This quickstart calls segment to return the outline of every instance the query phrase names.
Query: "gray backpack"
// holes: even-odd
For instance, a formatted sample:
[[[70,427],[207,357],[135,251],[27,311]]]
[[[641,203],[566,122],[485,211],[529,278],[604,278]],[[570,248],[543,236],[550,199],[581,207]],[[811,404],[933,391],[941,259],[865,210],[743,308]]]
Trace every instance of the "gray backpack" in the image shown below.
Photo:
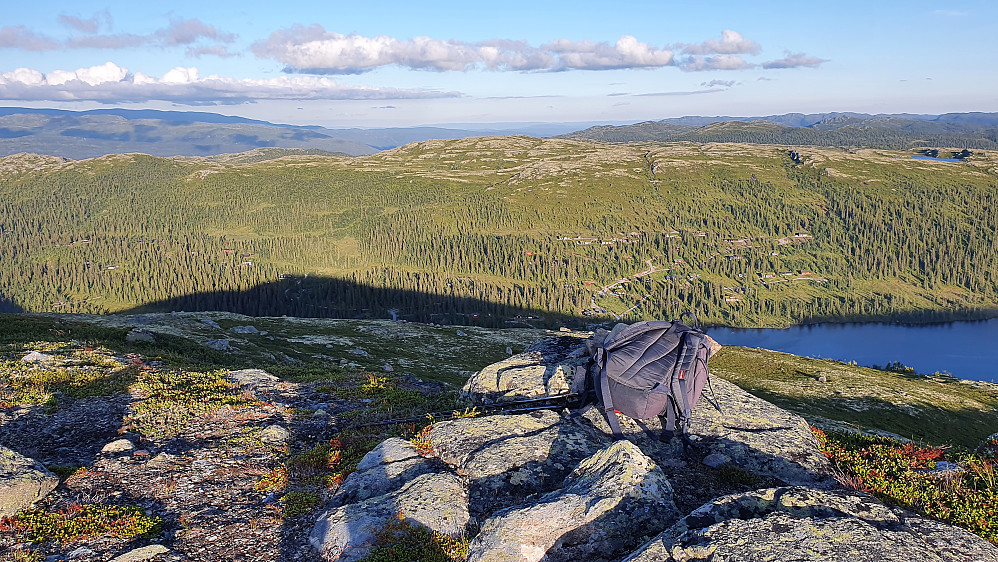
[[[600,342],[599,337],[592,343],[592,356],[586,371],[586,391],[595,405],[601,408],[615,437],[622,438],[617,412],[638,421],[657,417],[661,420],[663,430],[660,440],[670,441],[678,428],[685,447],[691,443],[686,435],[693,409],[697,406],[705,385],[709,384],[708,375],[708,360],[711,354],[710,339],[698,328],[693,328],[678,321],[645,321],[628,326],[619,325]]]

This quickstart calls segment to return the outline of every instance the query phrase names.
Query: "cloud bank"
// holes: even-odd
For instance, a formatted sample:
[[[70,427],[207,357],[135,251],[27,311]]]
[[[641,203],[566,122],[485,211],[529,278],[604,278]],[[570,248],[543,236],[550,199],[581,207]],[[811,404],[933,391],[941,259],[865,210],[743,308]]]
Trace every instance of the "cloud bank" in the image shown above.
[[[493,71],[549,71],[654,68],[674,65],[674,51],[666,47],[660,48],[638,41],[634,36],[624,35],[614,43],[561,39],[536,47],[523,42],[502,39],[479,42],[469,42],[418,37],[402,40],[384,35],[373,37],[328,32],[320,25],[298,26],[276,31],[268,39],[254,43],[250,49],[257,57],[277,60],[283,64],[287,72],[319,74],[352,74],[366,72],[382,66],[395,65],[410,69],[444,71],[464,71],[477,69]],[[739,34],[732,32],[738,41],[744,41]]]
[[[138,72],[132,73],[110,61],[102,65],[70,71],[56,70],[45,74],[35,69],[23,68],[0,74],[0,99],[23,101],[93,101],[105,103],[141,102],[153,100],[169,101],[193,105],[232,104],[258,100],[372,100],[458,97],[459,93],[348,85],[323,77],[282,77],[267,79],[238,79],[213,75],[201,77],[196,67],[177,67],[158,78]]]

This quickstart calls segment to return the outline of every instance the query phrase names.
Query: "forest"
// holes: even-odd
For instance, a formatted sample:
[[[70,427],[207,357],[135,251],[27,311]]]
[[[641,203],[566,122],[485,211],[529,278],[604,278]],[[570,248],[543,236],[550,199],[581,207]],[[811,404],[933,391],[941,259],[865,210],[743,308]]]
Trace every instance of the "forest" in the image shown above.
[[[975,150],[957,163],[911,159],[922,152],[697,142],[613,144],[523,137],[428,141],[361,157],[272,152],[228,158],[158,157],[130,153],[79,161],[23,154],[0,159],[0,304],[25,311],[98,313],[186,310],[227,310],[260,315],[395,318],[458,324],[546,326],[620,319],[670,318],[691,310],[705,323],[747,327],[850,320],[931,321],[998,316],[998,153]]]

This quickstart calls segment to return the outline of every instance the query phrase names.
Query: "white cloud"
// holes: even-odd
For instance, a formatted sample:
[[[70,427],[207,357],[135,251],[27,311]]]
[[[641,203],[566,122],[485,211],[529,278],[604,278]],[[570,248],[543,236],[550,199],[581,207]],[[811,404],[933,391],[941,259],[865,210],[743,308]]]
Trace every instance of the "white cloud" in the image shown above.
[[[594,42],[588,41],[574,42],[563,39],[541,47],[557,55],[558,67],[553,70],[572,69],[602,70],[609,69],[661,67],[672,65],[674,53],[667,49],[657,49],[645,43],[641,43],[634,36],[624,35],[613,45],[603,42]]]
[[[533,47],[524,42],[501,39],[474,43],[452,40],[441,40],[425,37],[402,40],[387,36],[369,37],[328,32],[320,25],[298,26],[274,32],[267,40],[254,43],[251,50],[259,57],[275,59],[286,65],[286,71],[321,74],[344,74],[365,72],[381,66],[396,65],[408,68],[442,71],[460,71],[476,69],[499,71],[528,71],[597,70],[670,66],[673,60],[673,52],[668,49],[658,49],[631,36],[623,36],[613,44],[605,42],[558,40],[540,47]]]
[[[784,58],[761,63],[762,68],[767,69],[779,69],[803,67],[816,67],[828,60],[806,55],[803,53],[790,53],[788,52]]]
[[[757,54],[761,51],[761,47],[758,43],[744,38],[740,33],[730,30],[723,30],[721,41],[711,39],[698,44],[681,44],[676,46],[682,48],[682,53],[686,55],[735,54]]]
[[[0,100],[91,101],[113,103],[158,100],[192,104],[216,104],[239,103],[257,100],[339,100],[350,99],[373,100],[457,97],[459,93],[346,85],[324,77],[292,77],[284,76],[268,79],[238,79],[213,75],[201,77],[197,68],[174,68],[158,78],[139,72],[133,73],[111,62],[102,65],[70,71],[55,70],[46,74],[34,69],[22,68],[0,74]]]
[[[721,80],[715,79],[708,82],[703,82],[699,85],[709,87],[721,86],[726,87],[731,87],[735,85],[737,81],[731,80]]]

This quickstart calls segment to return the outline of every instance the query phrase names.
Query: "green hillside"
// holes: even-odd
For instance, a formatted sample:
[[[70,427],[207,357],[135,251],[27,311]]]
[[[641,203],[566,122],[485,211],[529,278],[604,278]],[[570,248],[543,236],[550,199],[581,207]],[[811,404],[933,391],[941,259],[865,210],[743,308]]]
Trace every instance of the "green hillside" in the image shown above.
[[[402,318],[498,326],[508,320],[537,325],[563,318],[597,317],[662,318],[690,309],[706,322],[745,326],[775,326],[807,321],[882,318],[929,320],[990,316],[998,310],[998,252],[994,252],[998,218],[998,153],[977,152],[958,164],[910,159],[914,152],[692,143],[608,145],[577,141],[506,137],[422,142],[360,158],[304,154],[274,159],[159,158],[131,153],[78,162],[23,154],[0,159],[0,305],[10,310],[84,312],[222,309],[256,315],[387,317],[391,308]]]

